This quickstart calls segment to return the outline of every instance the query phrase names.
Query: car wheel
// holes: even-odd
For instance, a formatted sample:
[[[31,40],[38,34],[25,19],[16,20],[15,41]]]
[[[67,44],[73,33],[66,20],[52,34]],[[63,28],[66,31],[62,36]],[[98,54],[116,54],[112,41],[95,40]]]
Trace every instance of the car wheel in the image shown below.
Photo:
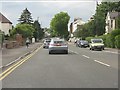
[[[105,50],[104,47],[103,50]]]
[[[66,54],[68,54],[68,50],[67,49]]]
[[[89,48],[90,50],[92,49],[90,48]]]
[[[49,54],[52,54],[51,50],[50,52],[49,50]]]
[[[91,48],[91,50],[94,50],[94,48]]]

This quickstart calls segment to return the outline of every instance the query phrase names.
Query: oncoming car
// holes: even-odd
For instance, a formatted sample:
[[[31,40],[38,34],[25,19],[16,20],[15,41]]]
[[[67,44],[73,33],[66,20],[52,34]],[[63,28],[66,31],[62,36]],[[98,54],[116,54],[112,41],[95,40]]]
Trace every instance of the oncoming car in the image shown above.
[[[102,39],[91,39],[90,48],[90,50],[104,50],[104,44]]]
[[[53,38],[50,43],[49,48],[49,54],[55,53],[59,53],[62,52],[66,54],[68,54],[68,46],[64,39]]]
[[[88,41],[84,40],[78,40],[76,44],[76,46],[81,47],[81,48],[84,47],[84,48],[89,47],[89,45]]]

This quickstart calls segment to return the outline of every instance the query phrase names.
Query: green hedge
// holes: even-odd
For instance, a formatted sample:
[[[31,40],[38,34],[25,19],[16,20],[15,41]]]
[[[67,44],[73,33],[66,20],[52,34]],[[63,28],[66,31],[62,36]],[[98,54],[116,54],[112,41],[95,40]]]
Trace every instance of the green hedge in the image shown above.
[[[87,40],[89,43],[91,40],[92,39],[95,37],[88,37],[84,40]]]
[[[91,39],[95,38],[99,38],[103,39],[104,43],[106,47],[115,48],[120,48],[120,29],[116,29],[118,30],[114,30],[109,34],[95,37],[87,37],[86,40],[90,42]]]
[[[116,30],[115,30],[110,33],[110,36],[111,48],[115,48],[115,37],[118,35],[120,35],[120,29]]]
[[[108,47],[112,48],[111,35],[107,35],[106,38],[105,44],[107,48]]]
[[[115,38],[115,44],[116,48],[120,49],[120,35],[117,35]]]

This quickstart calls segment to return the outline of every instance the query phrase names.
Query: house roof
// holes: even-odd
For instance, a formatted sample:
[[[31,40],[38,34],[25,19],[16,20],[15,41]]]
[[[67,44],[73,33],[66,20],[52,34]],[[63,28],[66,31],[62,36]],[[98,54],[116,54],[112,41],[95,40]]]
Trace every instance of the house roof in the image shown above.
[[[116,17],[120,16],[120,12],[110,12],[110,18],[113,19],[118,18]]]
[[[12,24],[12,22],[5,17],[1,12],[0,14],[0,22],[4,23],[8,23]]]

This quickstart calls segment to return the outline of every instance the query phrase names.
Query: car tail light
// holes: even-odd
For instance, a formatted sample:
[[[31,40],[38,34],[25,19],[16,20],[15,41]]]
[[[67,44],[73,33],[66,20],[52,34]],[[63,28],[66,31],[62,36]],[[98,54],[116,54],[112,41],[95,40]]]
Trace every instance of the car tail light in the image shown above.
[[[49,44],[52,46],[61,46],[61,44]]]
[[[54,44],[49,44],[52,46],[54,46]]]

